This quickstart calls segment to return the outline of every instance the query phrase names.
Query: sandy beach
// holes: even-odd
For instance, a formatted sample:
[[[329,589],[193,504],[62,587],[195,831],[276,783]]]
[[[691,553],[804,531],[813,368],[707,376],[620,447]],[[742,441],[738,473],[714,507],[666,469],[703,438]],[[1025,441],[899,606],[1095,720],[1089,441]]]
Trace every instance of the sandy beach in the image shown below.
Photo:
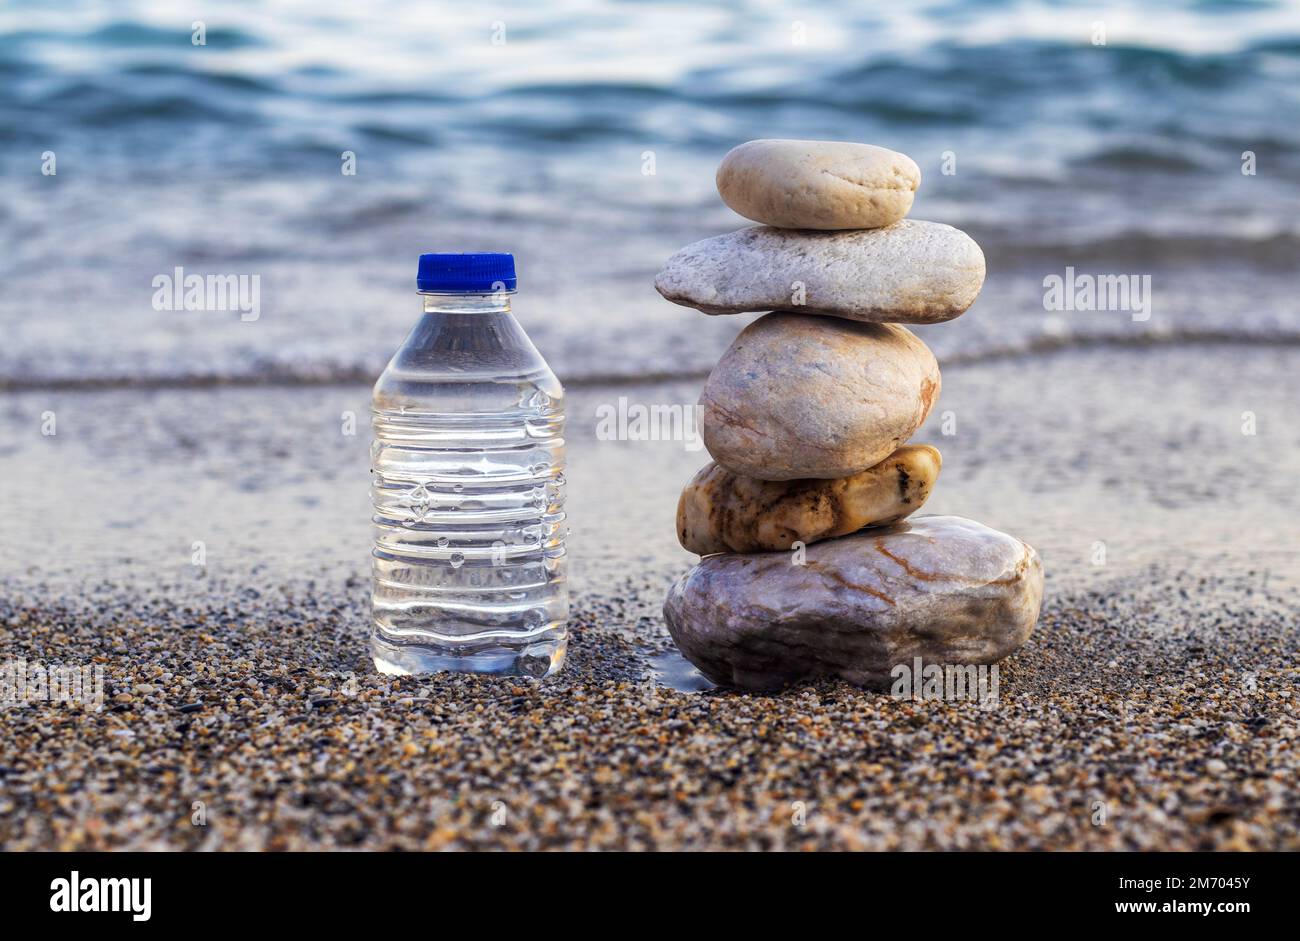
[[[965,515],[1024,537],[1041,552],[1048,579],[1042,617],[1027,646],[1003,663],[996,704],[909,702],[827,681],[764,697],[706,688],[674,654],[659,611],[667,584],[693,561],[673,537],[677,492],[708,456],[677,441],[605,441],[596,436],[598,409],[615,404],[694,403],[701,380],[572,386],[568,399],[573,629],[566,669],[543,682],[468,676],[391,679],[376,675],[366,654],[368,389],[365,384],[88,390],[32,389],[0,397],[3,654],[37,664],[102,665],[106,697],[99,711],[48,701],[13,704],[0,713],[0,844],[4,849],[623,848],[1300,849],[1297,681],[1300,677],[1300,549],[1295,540],[1300,442],[1291,389],[1300,359],[1295,346],[1242,343],[1090,347],[945,365],[942,398],[916,440],[941,448],[945,471],[924,513]],[[41,434],[44,414],[57,416],[57,435]]]

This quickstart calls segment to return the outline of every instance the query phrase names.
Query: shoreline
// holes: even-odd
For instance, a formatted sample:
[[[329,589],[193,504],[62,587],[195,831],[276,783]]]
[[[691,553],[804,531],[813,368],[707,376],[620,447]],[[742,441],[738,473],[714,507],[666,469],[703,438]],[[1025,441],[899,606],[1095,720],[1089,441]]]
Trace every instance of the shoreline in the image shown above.
[[[1228,329],[1193,328],[1141,334],[1051,335],[1030,336],[1022,344],[988,348],[972,353],[950,353],[937,359],[941,368],[949,369],[1093,350],[1137,350],[1208,346],[1276,348],[1300,347],[1300,333],[1286,330],[1261,333],[1243,333]],[[77,379],[0,377],[0,395],[34,392],[88,392],[246,388],[285,389],[373,385],[379,372],[351,367],[341,372],[323,374],[284,372],[265,375],[251,374],[162,375],[141,377],[107,376]],[[681,370],[580,375],[563,383],[566,390],[609,387],[646,386],[695,381],[702,383],[710,373],[706,368]],[[737,324],[737,332],[753,318],[748,315],[729,315]],[[902,324],[925,339],[925,327]]]

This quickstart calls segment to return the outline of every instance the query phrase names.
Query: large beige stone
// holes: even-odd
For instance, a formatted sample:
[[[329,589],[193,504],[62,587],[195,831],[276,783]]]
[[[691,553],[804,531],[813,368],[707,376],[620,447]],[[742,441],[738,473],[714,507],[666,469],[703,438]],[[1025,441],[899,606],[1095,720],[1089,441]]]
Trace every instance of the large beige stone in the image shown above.
[[[902,219],[910,209],[921,178],[919,167],[909,157],[885,148],[861,143],[772,139],[750,141],[734,148],[723,158],[716,175],[717,188],[724,202],[740,215],[760,223],[781,228],[830,230],[863,229],[885,226]]]
[[[1024,645],[1038,617],[1043,591],[1043,571],[1037,552],[1020,540],[964,518],[941,516],[915,518],[890,526],[813,544],[800,553],[722,554],[705,557],[670,588],[664,608],[668,628],[683,655],[713,682],[744,689],[769,690],[801,679],[826,676],[877,689],[889,688],[896,666],[912,667],[918,657],[925,665],[992,664]]]
[[[759,225],[692,243],[671,256],[656,277],[655,287],[665,299],[712,315],[779,309],[826,314],[858,321],[888,323],[935,323],[951,320],[966,311],[979,295],[985,276],[985,259],[978,245],[962,231],[943,224],[908,219],[882,229],[847,232],[788,231]]]
[[[928,498],[942,465],[939,450],[927,445],[906,445],[869,469],[845,478],[766,481],[734,474],[713,462],[705,466],[684,489],[678,504],[677,521],[679,540],[687,550],[701,554],[788,550],[796,542],[807,544],[852,533],[869,526],[891,523],[915,513]]]
[[[871,324],[784,312],[772,312],[743,329],[711,372],[700,401],[702,434],[706,448],[718,464],[739,475],[766,480],[848,477],[879,463],[905,443],[926,418],[940,392],[940,371],[933,355],[923,342],[904,327],[891,324]]]

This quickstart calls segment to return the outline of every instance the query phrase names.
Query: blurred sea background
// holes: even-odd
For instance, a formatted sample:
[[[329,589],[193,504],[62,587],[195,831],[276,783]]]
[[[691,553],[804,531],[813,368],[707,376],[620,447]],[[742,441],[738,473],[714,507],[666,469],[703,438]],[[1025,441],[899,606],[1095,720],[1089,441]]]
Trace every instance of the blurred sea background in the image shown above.
[[[1100,340],[1131,345],[1178,337],[1293,344],[1300,336],[1296,296],[1300,219],[1300,2],[1045,3],[962,0],[886,4],[737,2],[364,3],[11,0],[0,6],[0,387],[322,382],[373,378],[416,318],[415,257],[424,250],[507,250],[519,256],[519,318],[565,382],[699,374],[709,368],[744,320],[706,317],[658,298],[651,280],[664,259],[683,244],[747,224],[718,200],[712,174],[726,150],[751,137],[823,138],[877,143],[912,155],[924,174],[912,216],[963,227],[985,248],[989,279],[977,305],[957,322],[920,331],[945,362]],[[237,312],[155,311],[152,279],[180,267],[188,274],[260,275],[260,319],[244,323]],[[1152,275],[1151,316],[1043,310],[1043,277],[1079,273]],[[356,154],[356,176],[341,173],[343,152]],[[56,175],[41,174],[45,152],[56,154]],[[1242,174],[1244,151],[1255,154],[1256,174]],[[206,45],[191,43],[196,21],[206,28]]]
[[[0,848],[480,847],[495,832],[524,845],[798,847],[772,795],[803,792],[818,815],[808,834],[849,847],[1296,849],[1296,681],[1300,676],[1300,423],[1295,420],[1300,349],[1300,1],[830,0],[431,2],[295,0],[0,0],[0,662],[104,667],[113,701],[97,714],[0,701]],[[1042,617],[1027,645],[1006,664],[998,712],[855,697],[822,684],[775,697],[677,698],[704,683],[675,649],[661,615],[665,588],[697,559],[677,543],[680,489],[710,456],[685,441],[600,433],[600,409],[694,403],[711,366],[750,316],[710,317],[659,298],[653,276],[686,243],[749,225],[719,201],[713,172],[730,147],[764,136],[865,141],[908,153],[923,171],[912,217],[958,225],[983,245],[989,274],[975,307],[950,323],[917,329],[944,364],[942,399],[914,440],[940,446],[944,471],[921,513],[966,516],[1034,545],[1047,573]],[[367,651],[374,510],[368,486],[370,383],[420,315],[414,280],[419,252],[488,249],[518,255],[517,316],[567,387],[565,480],[573,643],[559,685],[532,689],[449,677],[391,684],[374,676]],[[1150,314],[1044,309],[1044,278],[1076,274],[1151,276]],[[155,277],[186,274],[259,277],[261,312],[155,310]],[[1109,828],[1082,823],[1096,795],[1119,807]],[[508,798],[512,826],[485,827],[482,807]],[[198,793],[213,826],[177,826]]]

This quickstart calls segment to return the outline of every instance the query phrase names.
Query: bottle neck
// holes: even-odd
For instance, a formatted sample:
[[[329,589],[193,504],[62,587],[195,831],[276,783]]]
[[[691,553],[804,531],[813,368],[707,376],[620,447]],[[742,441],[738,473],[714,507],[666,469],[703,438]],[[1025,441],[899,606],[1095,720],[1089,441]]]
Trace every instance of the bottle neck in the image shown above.
[[[466,314],[475,313],[490,313],[511,312],[511,292],[500,291],[486,294],[435,294],[421,292],[424,313],[436,312]]]

